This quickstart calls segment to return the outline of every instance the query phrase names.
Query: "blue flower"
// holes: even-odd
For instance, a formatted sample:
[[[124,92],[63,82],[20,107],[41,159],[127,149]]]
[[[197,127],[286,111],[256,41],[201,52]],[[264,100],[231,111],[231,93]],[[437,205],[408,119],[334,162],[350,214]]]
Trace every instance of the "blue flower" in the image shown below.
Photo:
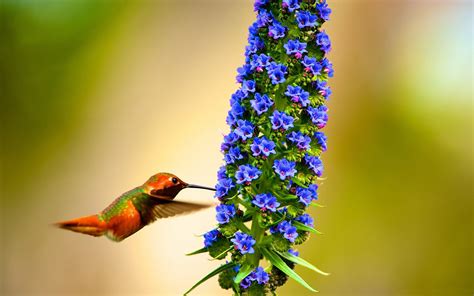
[[[220,198],[221,198],[227,195],[230,190],[235,187],[231,178],[221,178],[223,179],[219,179],[218,183],[216,185],[216,190],[215,197]]]
[[[261,55],[254,54],[251,59],[250,64],[252,70],[256,70],[257,72],[261,72],[269,65],[270,61],[270,57],[264,54],[259,54]]]
[[[321,60],[321,64],[323,68],[323,72],[327,73],[328,77],[332,77],[334,76],[334,72],[332,63],[326,58],[324,58]]]
[[[326,151],[327,149],[327,139],[326,135],[322,132],[319,132],[319,131],[314,134],[314,138],[316,139],[318,144],[321,148],[322,151]]]
[[[296,131],[292,131],[287,137],[292,143],[296,144],[297,148],[301,150],[305,150],[309,149],[311,140],[312,139],[308,136],[303,134],[299,131],[295,132]]]
[[[300,59],[302,57],[303,53],[307,53],[306,46],[307,48],[307,44],[299,41],[300,40],[288,40],[288,41],[284,46],[288,55],[293,55],[298,59]]]
[[[235,134],[236,134],[244,141],[247,139],[252,137],[254,130],[254,126],[248,121],[242,120],[238,120],[237,123],[237,127],[235,130]]]
[[[299,187],[298,187],[296,191],[296,194],[299,198],[299,203],[300,201],[303,205],[307,206],[312,202],[313,198],[313,194],[311,190],[305,188]]]
[[[279,70],[274,70],[276,71],[269,72],[269,77],[271,78],[272,84],[278,84],[283,82],[286,80],[285,75],[285,73]]]
[[[214,229],[204,234],[204,243],[205,247],[210,247],[213,243],[213,242],[217,241],[217,239],[220,234],[220,232],[216,229]]]
[[[298,103],[305,107],[310,103],[309,98],[309,92],[304,91],[301,87],[297,86],[288,85],[285,94],[286,96],[290,97],[291,101]]]
[[[274,196],[269,193],[263,193],[255,196],[255,199],[251,202],[258,207],[263,211],[269,210],[273,212],[275,212],[277,208],[280,204]]]
[[[274,142],[268,139],[264,136],[262,137],[261,146],[261,150],[263,155],[267,157],[271,154],[275,154],[276,153],[274,149],[276,145],[275,144]]]
[[[312,27],[316,26],[317,22],[317,16],[312,14],[308,11],[300,11],[296,13],[296,19],[298,23],[298,28]]]
[[[292,255],[297,257],[298,255],[299,257],[299,252],[295,250],[291,249],[289,249],[288,252],[289,253]]]
[[[235,217],[236,212],[235,207],[233,204],[229,205],[223,204],[221,204],[216,207],[216,212],[217,212],[216,216],[216,220],[217,220],[219,224],[225,224],[229,222],[231,218]]]
[[[272,25],[269,27],[269,31],[268,34],[271,38],[275,39],[279,39],[285,37],[286,27],[283,26],[278,22],[274,20]]]
[[[294,118],[292,116],[288,115],[285,113],[284,112],[281,116],[281,125],[283,129],[287,130],[291,127],[293,127]]]
[[[295,220],[306,225],[307,226],[313,227],[314,225],[314,219],[308,214],[306,213],[296,218]]]
[[[239,118],[232,113],[231,110],[228,112],[228,116],[226,118],[226,123],[230,126],[234,126],[237,121]]]
[[[262,95],[259,93],[255,93],[255,99],[250,101],[251,105],[258,115],[260,115],[264,113],[268,110],[269,107],[273,105],[273,101],[266,94]]]
[[[288,228],[283,235],[286,239],[293,243],[298,235],[296,227],[295,227],[291,226],[293,227]]]
[[[252,69],[251,69],[250,65],[246,64],[237,69],[238,75],[236,76],[236,80],[238,83],[242,83],[245,77],[249,74],[250,74]]]
[[[254,272],[253,271],[255,278],[255,282],[256,280],[258,284],[263,285],[269,281],[269,277],[268,273],[265,272],[263,268],[259,266],[259,268],[258,266]]]
[[[316,184],[312,184],[308,186],[308,190],[310,190],[312,192],[312,196],[314,200],[317,200],[318,198],[318,192],[317,194],[318,185]]]
[[[249,235],[240,231],[239,231],[234,234],[234,238],[230,241],[234,243],[235,248],[239,250],[241,254],[245,254],[250,253],[248,254],[253,254],[254,252],[253,246],[254,246],[256,242],[251,235]]]
[[[272,82],[272,84],[278,84],[283,82],[286,80],[285,75],[287,71],[287,67],[285,65],[276,63],[275,62],[271,62],[266,68],[269,76]]]
[[[308,165],[309,168],[313,170],[315,174],[319,177],[322,175],[323,171],[323,164],[320,158],[315,156],[305,155],[305,160]]]
[[[322,65],[318,62],[316,58],[308,57],[310,56],[305,56],[303,60],[302,59],[302,63],[305,67],[304,71],[305,70],[307,72],[311,72],[314,76],[319,75],[320,75],[322,69]]]
[[[243,279],[242,280],[240,283],[241,288],[246,289],[248,289],[251,285],[253,281],[253,276],[254,276],[252,272],[251,274],[247,276]]]
[[[292,12],[297,9],[300,8],[299,1],[300,0],[283,0],[282,3],[282,8],[286,8],[290,11],[288,12]]]
[[[328,21],[331,13],[331,9],[328,6],[326,2],[326,0],[324,0],[321,2],[316,4],[316,7],[319,17],[325,21]]]
[[[256,84],[255,81],[251,80],[244,80],[242,83],[242,92],[247,96],[249,92],[255,92],[255,88]]]
[[[292,226],[291,223],[291,222],[284,220],[278,224],[277,229],[278,232],[283,233],[290,227]]]
[[[245,108],[241,105],[238,103],[234,103],[231,107],[230,111],[234,116],[239,118],[240,117],[244,114],[245,110]]]
[[[251,28],[256,30],[256,34],[251,33],[248,38],[248,42],[249,42],[248,46],[246,46],[245,55],[247,58],[252,54],[256,53],[259,50],[264,48],[265,44],[263,40],[258,36],[258,30],[257,25],[255,22],[254,24]],[[246,62],[248,61],[246,58]]]
[[[328,35],[323,31],[320,31],[316,36],[316,43],[319,47],[324,53],[328,53],[331,49],[331,42]]]
[[[248,30],[249,34],[249,38],[252,37],[258,36],[259,30],[259,28],[257,22],[253,22],[251,26],[249,26]]]
[[[289,161],[286,159],[276,159],[274,162],[273,167],[275,171],[280,177],[281,180],[284,180],[289,177],[293,177],[297,171],[296,170],[295,168],[296,164],[295,162]]]
[[[247,58],[252,55],[253,54],[254,54],[258,51],[260,43],[259,45],[259,43],[255,41],[252,41],[248,43],[250,44],[246,46],[245,51],[245,55],[246,57]],[[247,59],[246,59],[246,63],[247,61]]]
[[[237,184],[249,183],[253,180],[257,179],[261,174],[261,171],[255,167],[251,165],[240,165],[238,168],[237,172],[235,173],[235,177],[237,180]]]
[[[291,242],[294,242],[296,238],[298,235],[296,227],[292,226],[291,223],[291,222],[285,220],[281,222],[280,223],[277,228],[280,233],[282,233],[285,238]]]
[[[254,7],[254,11],[259,11],[263,6],[267,4],[269,0],[255,0]]]
[[[239,136],[234,132],[230,132],[229,134],[224,136],[224,141],[221,146],[221,150],[224,151],[228,150],[231,146],[233,144],[239,140]]]
[[[262,153],[262,149],[261,144],[262,140],[259,138],[254,138],[254,140],[250,148],[252,148],[251,149],[253,153],[252,155],[254,156],[258,156]]]
[[[241,89],[239,89],[233,94],[232,95],[230,100],[230,104],[231,106],[235,104],[235,103],[239,103],[240,104],[243,98],[247,97],[247,95],[243,93]]]
[[[263,285],[269,281],[269,275],[265,272],[263,268],[259,266],[241,281],[240,286],[244,289],[248,289],[251,285],[253,282],[257,282],[258,284]]]
[[[320,106],[315,108],[308,106],[307,111],[310,116],[311,120],[318,128],[322,128],[325,127],[328,120],[327,107],[323,105]]]
[[[226,171],[226,166],[221,166],[218,171],[217,174],[217,176],[218,180],[227,178]]]
[[[232,147],[232,149],[231,147],[226,155],[225,153],[224,160],[227,163],[225,164],[230,164],[235,163],[236,160],[239,160],[244,158],[244,156],[241,152],[239,147]]]
[[[277,110],[275,110],[272,116],[269,117],[271,121],[272,125],[273,130],[283,129],[281,130],[287,130],[291,127],[293,127],[294,118],[284,112],[281,112]]]
[[[318,91],[319,94],[323,96],[326,100],[329,99],[329,98],[332,93],[332,92],[326,81],[316,81],[315,86],[315,87]]]
[[[256,23],[259,28],[264,27],[271,23],[273,21],[273,17],[271,13],[264,9],[262,9],[258,11]]]
[[[254,138],[254,141],[250,147],[253,153],[253,156],[260,156],[262,153],[264,157],[268,157],[270,154],[274,154],[276,153],[274,149],[276,145],[275,144],[274,142],[268,139],[264,136],[260,138]]]

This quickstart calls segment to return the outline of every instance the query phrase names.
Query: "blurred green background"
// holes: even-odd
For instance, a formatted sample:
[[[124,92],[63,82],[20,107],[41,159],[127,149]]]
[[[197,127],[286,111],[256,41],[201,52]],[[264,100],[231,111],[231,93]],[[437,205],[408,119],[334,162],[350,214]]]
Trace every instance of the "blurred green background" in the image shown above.
[[[93,213],[105,207],[113,198],[159,171],[172,171],[189,182],[213,185],[222,157],[219,152],[230,95],[236,90],[235,69],[243,63],[248,27],[255,18],[252,1],[210,0],[179,1],[57,0],[2,0],[0,13],[1,103],[1,130],[0,295],[179,295],[219,263],[203,256],[185,257],[185,253],[200,247],[203,239],[195,236],[213,227],[214,210],[155,223],[120,244],[55,229],[49,225],[53,222]],[[330,107],[329,150],[324,156],[327,179],[321,187],[320,200],[327,207],[310,210],[323,236],[314,236],[299,249],[302,256],[332,275],[324,278],[297,266],[297,271],[324,295],[472,295],[474,291],[473,233],[472,60],[473,13],[471,1],[329,0],[334,15],[325,28],[332,38],[334,49],[330,56],[336,70]],[[222,295],[215,279],[198,288],[193,295]],[[282,295],[311,295],[292,280],[280,291]],[[179,197],[183,199],[211,199],[201,192],[185,191]]]

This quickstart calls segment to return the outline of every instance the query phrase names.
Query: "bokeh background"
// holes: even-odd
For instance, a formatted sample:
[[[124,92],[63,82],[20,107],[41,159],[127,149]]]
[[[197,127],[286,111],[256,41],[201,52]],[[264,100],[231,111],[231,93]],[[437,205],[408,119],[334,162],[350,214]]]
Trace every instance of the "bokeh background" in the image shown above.
[[[184,257],[185,253],[201,247],[199,235],[214,226],[213,209],[153,224],[119,244],[52,228],[51,222],[94,213],[104,207],[116,197],[159,171],[172,171],[188,182],[214,185],[222,157],[219,151],[230,95],[236,90],[235,69],[243,63],[248,27],[255,17],[251,0],[126,1],[82,0],[2,0],[0,13],[1,103],[1,178],[0,295],[179,295],[220,263],[204,256]],[[330,57],[336,69],[328,128],[329,150],[324,156],[327,178],[321,188],[320,201],[327,207],[310,210],[324,236],[314,236],[300,248],[302,256],[332,275],[324,278],[297,266],[297,271],[324,295],[473,295],[473,252],[472,41],[473,13],[471,1],[332,0],[333,17],[325,26],[334,43]],[[194,295],[225,295],[214,279],[196,289]],[[280,291],[282,295],[311,295],[291,279]],[[213,200],[208,192],[188,190],[178,197],[184,200]]]

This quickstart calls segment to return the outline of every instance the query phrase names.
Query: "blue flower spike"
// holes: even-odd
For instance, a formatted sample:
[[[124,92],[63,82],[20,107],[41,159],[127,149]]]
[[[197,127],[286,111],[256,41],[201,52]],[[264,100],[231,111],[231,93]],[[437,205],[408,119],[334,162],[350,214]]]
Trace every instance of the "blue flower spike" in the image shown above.
[[[315,291],[293,268],[295,263],[325,274],[302,258],[296,248],[308,239],[311,232],[317,234],[314,219],[308,212],[318,198],[318,185],[324,172],[322,155],[328,148],[328,134],[323,131],[328,122],[328,105],[332,92],[327,80],[334,76],[334,68],[327,56],[333,49],[329,33],[321,27],[330,19],[332,11],[326,0],[254,0],[256,19],[250,26],[242,64],[237,68],[236,79],[238,85],[230,96],[230,104],[226,119],[229,129],[225,134],[220,147],[223,157],[223,165],[218,169],[215,195],[217,202],[214,225],[203,235],[204,247],[192,254],[207,252],[213,259],[226,261],[197,284],[217,274],[222,289],[232,289],[235,295],[274,295],[279,287],[285,284],[289,277],[310,290]]]

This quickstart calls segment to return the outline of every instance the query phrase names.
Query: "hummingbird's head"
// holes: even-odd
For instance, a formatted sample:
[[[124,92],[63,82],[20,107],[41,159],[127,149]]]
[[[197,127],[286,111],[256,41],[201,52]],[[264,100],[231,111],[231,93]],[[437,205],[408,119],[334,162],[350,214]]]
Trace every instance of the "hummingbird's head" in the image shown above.
[[[149,178],[143,185],[145,191],[148,195],[158,197],[161,199],[166,199],[173,200],[180,191],[185,188],[197,188],[211,190],[215,191],[215,189],[213,188],[191,184],[186,183],[179,178],[173,174],[167,173],[158,173]]]

